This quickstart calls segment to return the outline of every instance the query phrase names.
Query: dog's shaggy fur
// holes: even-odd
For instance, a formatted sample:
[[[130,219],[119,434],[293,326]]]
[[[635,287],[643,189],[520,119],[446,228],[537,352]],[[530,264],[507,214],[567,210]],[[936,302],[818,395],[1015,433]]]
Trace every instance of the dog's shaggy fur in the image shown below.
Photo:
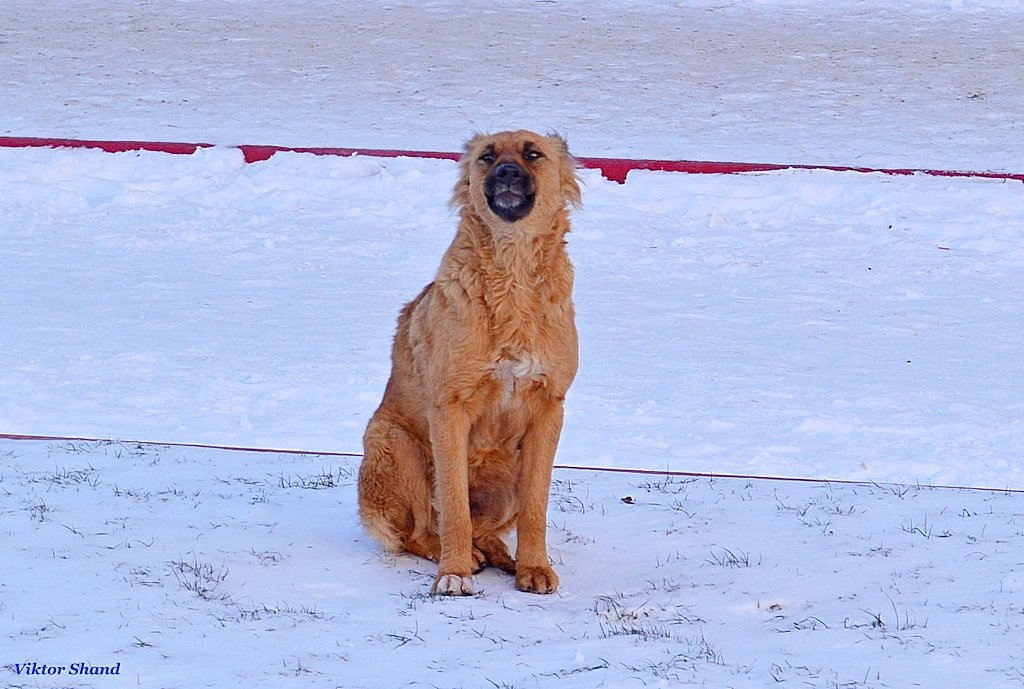
[[[381,403],[364,434],[364,457],[359,476],[359,510],[363,526],[390,551],[405,551],[439,562],[432,592],[441,595],[468,595],[474,592],[472,574],[489,564],[514,574],[517,589],[541,593],[555,592],[559,581],[547,558],[546,516],[553,461],[562,426],[564,398],[577,370],[578,348],[571,295],[574,274],[565,249],[564,234],[569,231],[569,207],[581,204],[574,163],[563,138],[520,131],[477,136],[467,143],[450,204],[460,213],[459,227],[433,281],[401,311],[392,353],[392,371]],[[517,545],[514,559],[501,536],[517,528]]]

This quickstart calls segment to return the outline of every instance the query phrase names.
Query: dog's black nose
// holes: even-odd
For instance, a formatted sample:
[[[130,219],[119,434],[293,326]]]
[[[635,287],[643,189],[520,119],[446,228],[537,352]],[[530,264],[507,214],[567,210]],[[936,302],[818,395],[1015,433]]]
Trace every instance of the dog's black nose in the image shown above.
[[[496,180],[506,184],[513,184],[517,182],[521,182],[525,176],[525,172],[519,165],[512,163],[503,163],[496,168],[492,173]]]

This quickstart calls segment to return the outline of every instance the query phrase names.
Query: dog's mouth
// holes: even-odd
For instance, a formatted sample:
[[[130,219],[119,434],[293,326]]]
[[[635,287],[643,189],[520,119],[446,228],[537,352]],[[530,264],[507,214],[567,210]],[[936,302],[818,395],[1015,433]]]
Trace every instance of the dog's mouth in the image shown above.
[[[498,217],[507,222],[515,222],[527,216],[533,208],[535,196],[532,177],[519,165],[512,163],[503,163],[495,168],[485,179],[484,190],[490,208]]]

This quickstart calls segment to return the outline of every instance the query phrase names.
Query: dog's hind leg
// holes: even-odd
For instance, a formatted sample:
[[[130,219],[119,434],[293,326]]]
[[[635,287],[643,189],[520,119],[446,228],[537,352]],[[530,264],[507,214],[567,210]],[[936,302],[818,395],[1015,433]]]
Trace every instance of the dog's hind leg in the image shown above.
[[[364,458],[360,468],[358,484],[359,515],[364,526],[389,552],[408,551],[416,555],[437,561],[440,556],[440,544],[431,507],[431,490],[428,477],[428,461],[421,447],[405,429],[378,414],[371,421],[364,436]]]
[[[474,537],[474,546],[483,556],[486,560],[486,564],[496,567],[510,574],[516,574],[516,561],[511,555],[508,547],[501,537],[496,534],[490,533]]]

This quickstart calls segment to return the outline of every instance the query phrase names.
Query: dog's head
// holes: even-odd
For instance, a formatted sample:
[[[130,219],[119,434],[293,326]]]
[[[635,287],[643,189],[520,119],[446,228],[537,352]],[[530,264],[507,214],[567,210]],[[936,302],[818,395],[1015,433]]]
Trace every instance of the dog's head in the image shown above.
[[[580,189],[575,175],[575,164],[564,139],[557,135],[541,135],[525,130],[487,135],[477,135],[467,143],[460,164],[460,177],[455,187],[451,203],[454,208],[471,209],[488,224],[501,223],[511,224],[534,218],[549,220],[553,213],[564,210],[568,204],[579,205],[581,201]]]

